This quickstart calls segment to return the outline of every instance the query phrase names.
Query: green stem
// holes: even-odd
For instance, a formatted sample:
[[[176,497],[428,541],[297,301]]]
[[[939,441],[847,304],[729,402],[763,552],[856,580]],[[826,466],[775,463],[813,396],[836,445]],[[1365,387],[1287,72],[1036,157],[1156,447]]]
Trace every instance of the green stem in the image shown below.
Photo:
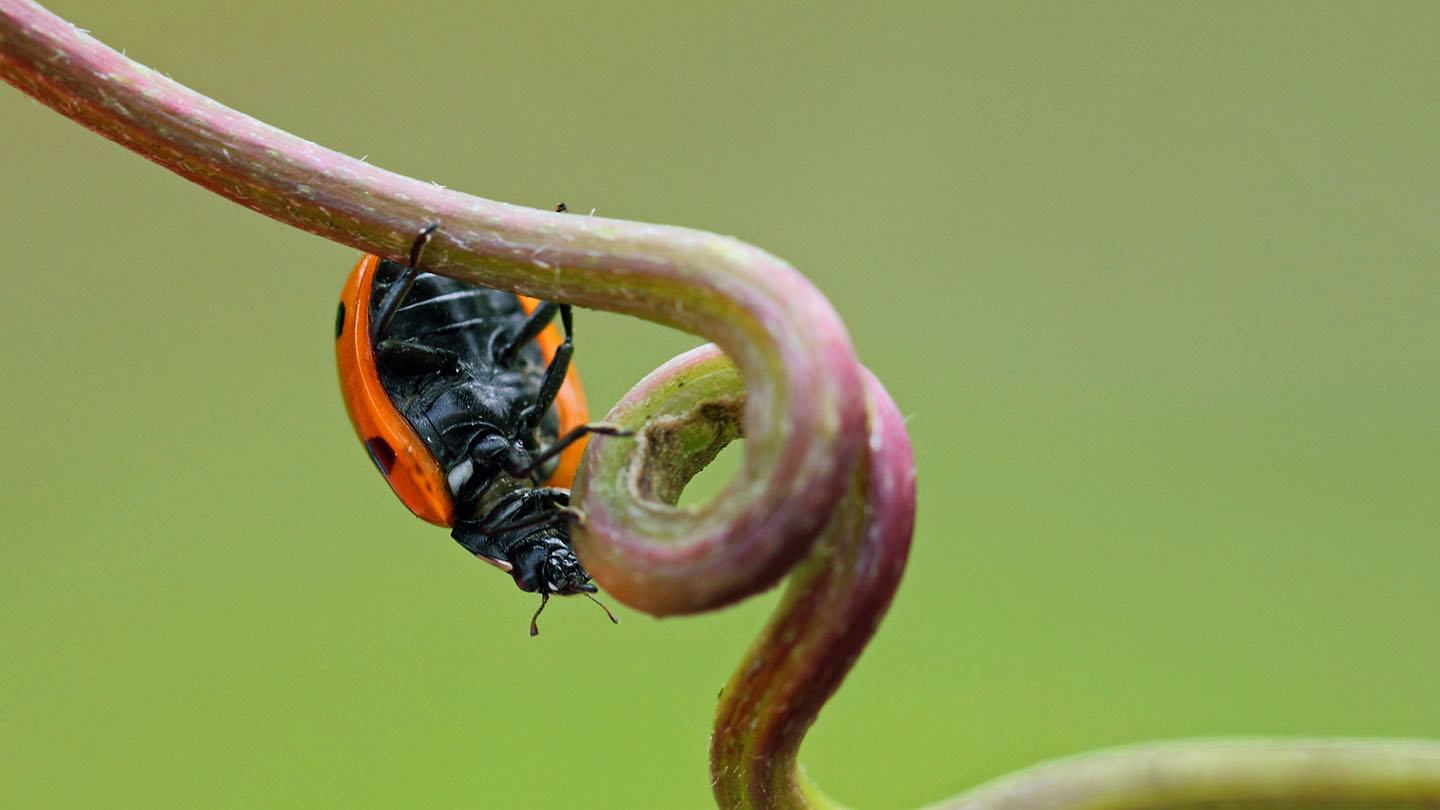
[[[1198,740],[1132,746],[1092,753],[1047,763],[979,787],[931,810],[1014,810],[1043,807],[1052,810],[1184,810],[1207,807],[1262,808],[1272,810],[1307,807],[1402,808],[1440,808],[1440,743],[1433,741],[1377,740]]]

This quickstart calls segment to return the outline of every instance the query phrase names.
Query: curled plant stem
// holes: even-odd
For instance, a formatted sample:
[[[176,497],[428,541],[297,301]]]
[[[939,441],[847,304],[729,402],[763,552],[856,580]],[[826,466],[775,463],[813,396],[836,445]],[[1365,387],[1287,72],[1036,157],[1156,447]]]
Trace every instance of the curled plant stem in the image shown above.
[[[839,807],[807,780],[796,762],[801,739],[875,630],[898,583],[908,549],[914,511],[913,464],[902,421],[879,381],[867,375],[869,441],[850,488],[807,557],[795,568],[781,604],[722,692],[711,747],[712,784],[720,808],[752,810],[820,810]],[[1122,747],[1043,764],[934,805],[930,810],[1197,810],[1216,806],[1292,810],[1309,807],[1440,808],[1440,742],[1415,740],[1196,740]],[[586,459],[590,485],[628,487],[641,496],[670,503],[696,469],[696,459],[708,460],[735,435],[735,402],[744,395],[737,374],[713,347],[702,347],[672,361],[646,378],[612,412],[609,419],[641,428],[641,439],[628,449],[614,443]]]
[[[899,412],[881,384],[866,371],[867,432],[866,453],[854,469],[847,494],[825,520],[808,554],[794,569],[780,607],[722,693],[711,748],[712,783],[721,808],[813,807],[830,805],[800,780],[795,759],[803,736],[873,634],[893,597],[907,559],[914,519],[915,495],[913,455]],[[639,431],[636,442],[611,442],[586,455],[576,492],[597,493],[630,492],[637,506],[620,515],[587,513],[586,530],[574,533],[586,561],[616,553],[608,543],[598,543],[591,534],[597,522],[606,527],[632,519],[642,527],[649,515],[673,511],[674,498],[692,474],[740,432],[738,416],[745,393],[735,369],[715,347],[707,345],[676,358],[640,382],[607,416],[607,420]],[[683,588],[685,581],[671,571],[663,543],[629,550],[633,561],[668,587]]]
[[[786,262],[738,240],[694,230],[542,211],[494,202],[405,178],[297,138],[219,104],[112,50],[29,0],[0,0],[0,76],[68,117],[215,192],[275,219],[381,256],[401,259],[417,232],[429,222],[442,223],[426,250],[426,269],[487,286],[637,316],[705,336],[719,344],[740,368],[748,394],[745,407],[746,456],[738,484],[708,512],[651,514],[643,526],[649,537],[669,538],[673,574],[699,573],[683,591],[656,585],[654,576],[615,565],[638,540],[624,535],[606,539],[620,548],[616,557],[597,558],[590,571],[611,594],[634,607],[659,615],[702,611],[773,585],[807,549],[823,516],[841,499],[863,437],[863,383],[847,333],[827,300]],[[597,516],[622,513],[627,504],[602,504],[580,499],[580,509]]]
[[[903,425],[885,390],[858,365],[843,327],[826,300],[790,266],[759,249],[729,238],[686,229],[560,214],[506,205],[405,178],[315,145],[225,107],[123,57],[29,0],[0,0],[0,77],[70,118],[214,192],[277,220],[367,252],[401,260],[414,235],[430,221],[443,224],[425,255],[427,269],[486,286],[638,316],[711,338],[729,358],[708,347],[675,359],[632,390],[610,418],[643,431],[638,441],[597,438],[577,480],[574,501],[586,518],[575,542],[595,579],[623,602],[657,615],[698,612],[767,588],[795,568],[781,606],[728,684],[718,707],[711,754],[716,798],[726,808],[833,808],[800,774],[795,759],[805,732],[875,630],[899,581],[914,519],[913,467]],[[1042,766],[959,796],[943,807],[1006,810],[1010,808],[1186,808],[1240,802],[1280,807],[1302,802],[1363,804],[1368,807],[1440,807],[1440,744],[1429,742],[1200,742],[1120,749]],[[672,505],[685,481],[732,438],[744,434],[747,449],[741,473],[712,504],[682,511]]]

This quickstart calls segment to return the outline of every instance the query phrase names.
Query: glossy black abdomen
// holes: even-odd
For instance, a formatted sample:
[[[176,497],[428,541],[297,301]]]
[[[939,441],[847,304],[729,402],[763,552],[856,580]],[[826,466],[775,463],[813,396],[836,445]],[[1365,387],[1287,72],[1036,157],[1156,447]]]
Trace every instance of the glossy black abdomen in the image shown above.
[[[500,355],[529,317],[515,294],[471,285],[437,275],[421,273],[383,334],[376,336],[377,368],[382,387],[450,477],[452,492],[461,511],[483,485],[500,472],[499,467],[473,454],[477,444],[489,437],[500,436],[518,441],[529,451],[555,441],[559,423],[552,409],[532,435],[523,435],[521,412],[537,399],[547,363],[538,345],[532,340],[506,359]],[[389,286],[398,278],[405,266],[383,260],[377,269],[369,298],[372,320]],[[386,349],[397,345],[433,354],[419,362],[385,362]],[[440,356],[453,357],[454,363],[430,362]]]

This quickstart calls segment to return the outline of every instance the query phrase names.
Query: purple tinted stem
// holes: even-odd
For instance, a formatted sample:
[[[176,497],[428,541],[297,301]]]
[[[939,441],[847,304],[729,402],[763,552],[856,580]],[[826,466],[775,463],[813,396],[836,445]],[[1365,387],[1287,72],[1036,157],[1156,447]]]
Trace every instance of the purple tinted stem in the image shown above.
[[[712,783],[721,808],[828,806],[799,779],[796,756],[804,735],[868,642],[892,600],[908,557],[915,511],[915,479],[911,447],[898,410],[880,383],[865,371],[867,414],[865,452],[852,470],[846,496],[818,521],[808,553],[792,570],[784,600],[723,691],[716,717],[711,750]],[[676,555],[674,541],[647,538],[643,528],[652,515],[664,515],[687,479],[733,437],[745,394],[734,368],[714,347],[702,347],[673,360],[638,384],[606,418],[640,431],[634,439],[597,442],[588,455],[576,490],[588,494],[628,489],[632,508],[623,512],[586,512],[585,528],[575,536],[588,565],[621,557],[657,593],[711,592],[716,580],[730,583],[738,570],[722,544],[703,556]],[[700,521],[710,512],[726,513],[723,502],[745,486],[742,480],[698,513]]]
[[[863,437],[864,388],[846,330],[825,298],[789,265],[760,249],[727,237],[686,229],[535,210],[489,201],[396,175],[275,129],[192,91],[122,56],[29,0],[0,0],[0,77],[78,122],[185,177],[267,216],[378,255],[400,259],[422,226],[442,223],[425,252],[426,269],[496,288],[629,314],[707,336],[721,346],[739,368],[749,395],[745,407],[746,459],[740,482],[717,508],[702,516],[672,511],[648,514],[643,526],[649,537],[685,538],[671,550],[675,566],[729,573],[698,589],[670,590],[631,566],[634,540],[614,524],[614,554],[592,548],[587,558],[599,582],[624,602],[656,614],[693,612],[737,599],[776,581],[807,548],[819,526],[843,495]],[[576,500],[604,533],[607,517],[632,509],[623,490],[612,489]]]
[[[802,738],[871,638],[889,606],[908,558],[915,512],[915,479],[911,446],[898,410],[880,382],[866,373],[869,408],[868,454],[855,471],[850,490],[806,559],[794,571],[780,606],[725,688],[717,711],[711,749],[712,782],[719,805],[728,808],[806,808],[830,804],[800,780],[797,757]]]

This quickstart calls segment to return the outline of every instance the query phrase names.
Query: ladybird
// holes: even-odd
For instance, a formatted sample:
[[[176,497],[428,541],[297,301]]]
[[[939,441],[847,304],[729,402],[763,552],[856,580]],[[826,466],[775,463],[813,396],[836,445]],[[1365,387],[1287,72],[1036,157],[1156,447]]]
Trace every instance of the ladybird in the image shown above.
[[[439,223],[428,226],[414,239],[407,266],[366,254],[354,269],[343,290],[336,319],[336,344],[340,383],[348,415],[368,455],[398,497],[418,518],[452,529],[452,537],[470,553],[510,574],[521,590],[541,593],[541,603],[531,620],[530,634],[538,634],[537,619],[552,595],[594,594],[596,590],[569,543],[569,488],[588,434],[630,435],[605,424],[590,424],[577,373],[570,362],[573,353],[571,308],[422,272],[419,258]],[[553,326],[558,313],[564,336]]]

